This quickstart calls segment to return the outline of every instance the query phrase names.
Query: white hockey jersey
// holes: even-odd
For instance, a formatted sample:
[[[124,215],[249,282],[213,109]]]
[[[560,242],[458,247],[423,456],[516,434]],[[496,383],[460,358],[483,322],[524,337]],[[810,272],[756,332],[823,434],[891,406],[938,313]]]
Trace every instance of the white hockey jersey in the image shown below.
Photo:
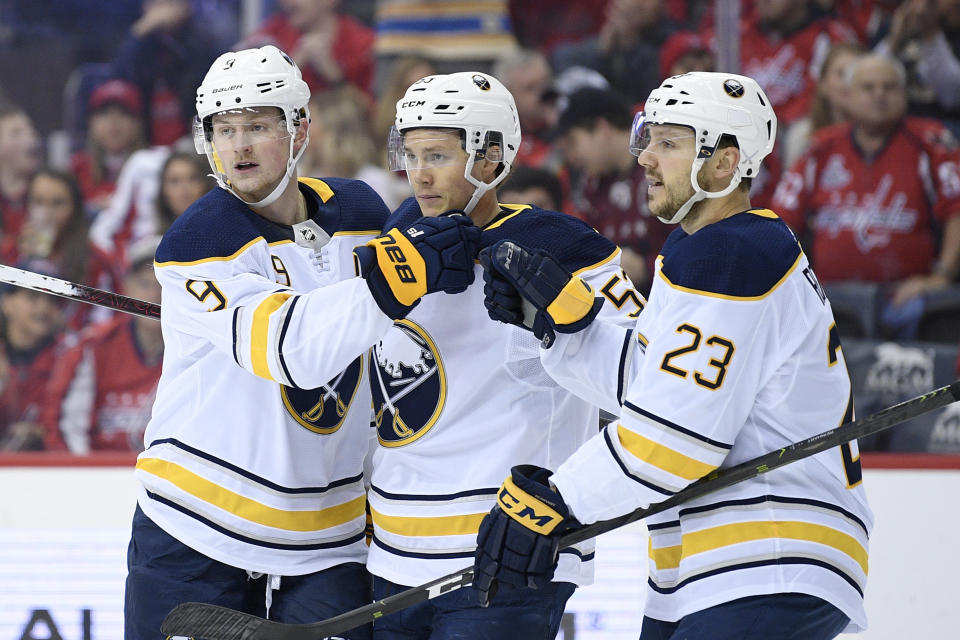
[[[475,281],[464,293],[427,296],[373,348],[369,365],[378,442],[372,461],[372,485],[368,494],[374,532],[367,565],[371,573],[403,585],[418,585],[471,565],[480,522],[495,503],[497,490],[512,466],[526,461],[554,469],[598,429],[598,409],[558,386],[546,373],[539,361],[539,342],[525,329],[491,321],[484,306],[482,269],[477,264]],[[632,327],[643,302],[619,267],[619,248],[585,224],[569,216],[524,205],[502,205],[501,214],[483,228],[482,243],[485,247],[505,237],[531,249],[546,249],[610,300],[598,317]],[[584,585],[592,580],[593,544],[587,543],[562,552],[556,579]],[[419,216],[419,209],[411,199],[391,218],[390,225],[405,215]]]
[[[298,186],[308,200],[309,221],[290,227],[265,220],[223,189],[213,189],[179,218],[164,237],[156,254],[156,275],[162,286],[163,371],[136,474],[140,482],[139,505],[152,520],[180,541],[218,561],[252,571],[281,575],[301,575],[346,562],[365,562],[365,493],[362,464],[369,445],[370,395],[365,368],[365,353],[393,324],[380,310],[362,279],[355,277],[352,248],[378,235],[389,213],[381,199],[364,183],[351,180],[303,178]]]
[[[851,386],[830,306],[794,236],[770,210],[750,210],[705,227],[691,235],[675,229],[662,250],[648,304],[632,332],[595,323],[579,334],[559,337],[553,349],[543,352],[543,364],[552,375],[594,402],[622,403],[620,418],[575,453],[552,478],[574,515],[583,523],[612,518],[661,501],[716,468],[731,466],[835,427],[853,418]],[[868,567],[868,539],[873,520],[864,492],[855,441],[686,503],[646,520],[650,534],[648,590],[645,615],[674,622],[687,614],[741,597],[790,591],[810,594],[834,604],[851,619],[848,632],[866,627],[863,597]]]

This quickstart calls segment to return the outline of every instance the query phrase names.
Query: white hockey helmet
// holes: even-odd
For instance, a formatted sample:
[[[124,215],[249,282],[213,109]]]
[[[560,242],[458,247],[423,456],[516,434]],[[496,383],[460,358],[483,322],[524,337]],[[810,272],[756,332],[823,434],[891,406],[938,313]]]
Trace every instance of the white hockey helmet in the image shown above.
[[[264,199],[250,205],[256,207],[269,205],[281,195],[295,171],[297,162],[305,150],[309,139],[305,141],[298,153],[294,154],[294,136],[301,121],[309,121],[308,103],[310,98],[310,91],[294,61],[285,53],[272,44],[258,48],[225,53],[214,61],[197,90],[196,106],[197,114],[194,123],[194,141],[198,153],[205,153],[219,185],[236,195],[224,173],[220,157],[211,142],[213,114],[233,111],[239,113],[248,108],[269,106],[278,108],[282,111],[289,138],[289,154],[284,177],[274,190]]]
[[[498,185],[510,172],[521,142],[521,130],[514,98],[504,85],[494,77],[480,72],[459,72],[454,74],[428,76],[413,83],[397,103],[395,124],[388,139],[388,156],[391,170],[412,170],[407,166],[403,145],[403,132],[417,128],[432,128],[455,129],[462,131],[464,149],[469,156],[463,175],[476,188],[464,211],[470,213],[484,193]],[[504,163],[500,172],[491,183],[481,182],[470,174],[477,158]],[[499,150],[494,153],[488,148],[495,144]]]
[[[695,193],[671,218],[660,218],[667,223],[678,223],[686,216],[693,204],[705,198],[719,198],[731,193],[744,177],[752,178],[757,175],[762,161],[773,149],[777,131],[777,119],[769,100],[756,81],[746,76],[715,72],[692,72],[665,79],[658,88],[651,92],[645,104],[644,110],[635,117],[630,140],[630,151],[638,156],[644,151],[649,135],[648,125],[667,124],[691,127],[695,137],[696,153],[689,177]],[[712,156],[723,134],[728,134],[736,139],[740,152],[740,160],[728,186],[719,192],[705,192],[698,183],[697,175],[704,162]]]

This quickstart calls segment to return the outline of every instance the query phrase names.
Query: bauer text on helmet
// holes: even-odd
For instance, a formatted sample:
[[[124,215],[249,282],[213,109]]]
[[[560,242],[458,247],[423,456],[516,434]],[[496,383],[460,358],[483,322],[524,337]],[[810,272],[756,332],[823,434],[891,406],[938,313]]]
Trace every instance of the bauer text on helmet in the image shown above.
[[[692,72],[665,79],[658,88],[651,92],[641,113],[637,114],[631,131],[630,150],[636,155],[649,151],[650,128],[659,125],[673,125],[689,128],[695,139],[695,154],[690,175],[694,193],[670,218],[660,217],[666,223],[679,223],[695,203],[705,198],[720,198],[732,192],[743,178],[752,178],[757,175],[762,161],[773,149],[777,127],[776,116],[767,97],[756,81],[749,77],[728,73]],[[740,159],[729,185],[721,191],[709,192],[702,190],[696,176],[706,160],[712,156],[723,134],[735,137],[740,153]]]
[[[419,157],[404,148],[403,137],[405,132],[415,129],[452,129],[459,132],[462,147],[468,156],[463,177],[475,187],[474,191],[464,210],[469,213],[483,195],[506,178],[516,157],[521,139],[520,125],[513,97],[500,81],[489,75],[477,72],[461,72],[445,75],[427,76],[412,84],[397,104],[396,118],[387,143],[390,169],[410,172],[430,168],[442,162],[452,162],[453,158]],[[482,182],[472,175],[474,163],[479,158],[503,164],[497,175],[491,182]]]
[[[308,104],[310,92],[297,66],[289,56],[275,46],[269,45],[259,48],[225,53],[214,61],[197,91],[196,107],[197,113],[194,124],[194,140],[198,152],[206,154],[219,186],[240,197],[226,175],[222,154],[236,150],[237,146],[274,141],[284,132],[289,140],[285,171],[275,188],[265,197],[256,202],[247,202],[255,208],[270,205],[282,194],[296,170],[296,165],[309,140],[304,138],[299,150],[295,150],[295,139],[298,127],[309,120]],[[234,129],[226,131],[230,136],[218,136],[214,145],[213,115],[238,116],[233,119]],[[278,127],[269,127],[262,121],[256,125],[242,122],[241,116],[253,114],[263,116],[269,113],[268,107],[277,108]]]

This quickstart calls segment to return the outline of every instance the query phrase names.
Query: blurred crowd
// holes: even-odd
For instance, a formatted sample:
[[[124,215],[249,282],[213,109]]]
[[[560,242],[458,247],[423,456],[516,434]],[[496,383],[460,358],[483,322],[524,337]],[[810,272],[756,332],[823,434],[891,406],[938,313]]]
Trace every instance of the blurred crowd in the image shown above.
[[[762,172],[752,178],[751,203],[777,212],[793,228],[833,301],[843,337],[960,343],[960,83],[960,0],[740,0],[734,38],[719,27],[734,1],[598,0],[350,0],[117,0],[105,4],[81,0],[0,1],[0,263],[160,303],[151,263],[160,236],[193,201],[216,185],[191,139],[195,91],[211,62],[222,52],[273,43],[294,57],[311,89],[311,140],[298,174],[364,179],[394,208],[411,193],[405,177],[385,170],[386,143],[398,100],[410,84],[426,75],[464,70],[488,71],[505,83],[515,97],[524,137],[516,166],[500,190],[500,202],[528,203],[577,215],[621,246],[624,268],[641,291],[649,290],[657,253],[671,229],[647,211],[645,176],[628,149],[631,124],[646,95],[666,77],[694,70],[736,71],[758,79],[779,116],[778,145]],[[159,323],[6,285],[0,294],[0,450],[139,451],[164,353]]]

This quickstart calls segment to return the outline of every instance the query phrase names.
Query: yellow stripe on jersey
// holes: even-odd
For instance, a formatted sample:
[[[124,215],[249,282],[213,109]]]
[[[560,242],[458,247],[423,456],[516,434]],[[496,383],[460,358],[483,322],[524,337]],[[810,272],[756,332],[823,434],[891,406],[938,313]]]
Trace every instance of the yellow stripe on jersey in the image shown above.
[[[777,282],[767,291],[761,295],[755,296],[736,296],[711,292],[687,287],[675,284],[663,273],[662,264],[663,256],[658,256],[657,260],[661,268],[656,272],[668,286],[679,291],[721,299],[737,301],[751,301],[762,300],[771,294],[781,285],[782,285],[798,266],[804,255],[801,250],[793,264]]]
[[[270,373],[268,361],[268,350],[270,317],[292,295],[287,293],[276,293],[263,300],[254,311],[251,327],[251,364],[255,375],[270,380],[274,380]]]
[[[652,549],[652,541],[648,546],[649,555],[658,570],[679,568],[681,557],[687,557],[733,545],[753,541],[771,539],[788,539],[812,542],[833,548],[848,556],[858,563],[865,575],[868,571],[868,552],[856,538],[825,525],[794,521],[771,521],[766,522],[746,522],[729,524],[689,533],[683,535],[681,545]]]
[[[700,478],[714,470],[716,466],[692,458],[661,444],[648,439],[618,424],[618,439],[625,450],[646,463],[679,477],[692,481]]]
[[[602,260],[577,270],[572,275],[576,276],[581,274],[587,271],[597,268],[609,262],[615,258],[621,250],[618,246],[612,253]]]
[[[546,309],[547,314],[559,325],[569,325],[580,321],[592,310],[595,299],[594,290],[582,279],[575,276],[569,280],[557,296]]]
[[[780,218],[776,213],[769,209],[753,209],[748,212],[761,217],[767,218],[774,219]]]
[[[258,236],[251,240],[231,255],[211,257],[190,261],[181,262],[175,261],[155,262],[155,266],[159,267],[174,266],[191,266],[205,263],[223,261],[230,261],[234,260],[258,242],[264,241],[263,236]]]
[[[326,182],[316,178],[303,177],[298,179],[298,181],[311,188],[321,199],[324,204],[335,194]]]
[[[155,458],[138,459],[137,469],[169,482],[187,494],[253,523],[278,529],[301,532],[317,531],[338,526],[364,516],[365,512],[365,496],[360,496],[342,504],[319,510],[297,511],[275,508],[236,493],[214,483],[173,462]]]
[[[477,534],[482,518],[489,512],[452,516],[425,517],[393,516],[385,515],[371,508],[374,526],[392,534],[414,537],[425,536],[444,536]]]
[[[484,231],[488,231],[496,228],[500,226],[510,219],[523,212],[523,211],[533,208],[529,205],[513,204],[508,204],[500,203],[500,208],[513,209],[514,212],[480,228]]]

